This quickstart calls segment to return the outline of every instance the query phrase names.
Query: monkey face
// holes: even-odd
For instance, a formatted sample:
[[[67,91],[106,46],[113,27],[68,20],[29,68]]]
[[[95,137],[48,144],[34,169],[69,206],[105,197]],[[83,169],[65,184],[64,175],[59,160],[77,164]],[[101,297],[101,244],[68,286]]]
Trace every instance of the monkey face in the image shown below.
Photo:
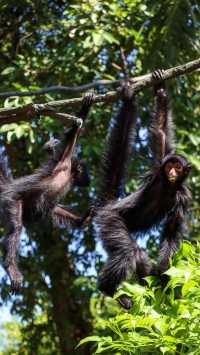
[[[178,181],[183,181],[187,176],[189,172],[191,167],[190,166],[186,159],[182,156],[178,155],[172,155],[167,158],[167,160],[165,157],[165,161],[163,165],[164,174],[169,182],[174,183]]]
[[[183,172],[183,167],[181,163],[177,161],[178,162],[174,162],[170,161],[165,165],[164,170],[166,175],[169,181],[173,183],[177,181],[180,176],[182,176]]]
[[[60,140],[53,138],[52,138],[44,144],[43,148],[48,154],[50,156],[53,158],[57,157],[56,156],[56,153],[61,143]]]

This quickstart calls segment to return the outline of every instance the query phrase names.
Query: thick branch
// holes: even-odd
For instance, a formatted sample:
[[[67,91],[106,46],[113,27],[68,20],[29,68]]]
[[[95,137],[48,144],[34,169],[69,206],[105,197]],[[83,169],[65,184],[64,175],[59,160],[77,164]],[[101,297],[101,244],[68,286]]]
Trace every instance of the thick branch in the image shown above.
[[[8,108],[0,109],[0,124],[15,122],[22,120],[30,120],[36,116],[43,115],[47,115],[52,111],[58,114],[58,109],[64,109],[70,106],[70,107],[79,105],[82,101],[82,97],[80,98],[76,98],[64,100],[52,101],[42,104],[31,104],[25,105],[21,107],[15,108]],[[173,68],[165,70],[163,74],[163,80],[169,79],[185,74],[189,73],[200,68],[200,58],[196,60]],[[142,90],[143,88],[152,86],[155,83],[152,78],[152,73],[135,78],[129,79],[135,92]],[[120,97],[120,91],[110,91],[105,94],[101,95],[97,95],[93,98],[94,103],[103,102],[112,102],[116,100]],[[92,85],[91,83],[86,85]],[[118,82],[121,83],[121,81]]]

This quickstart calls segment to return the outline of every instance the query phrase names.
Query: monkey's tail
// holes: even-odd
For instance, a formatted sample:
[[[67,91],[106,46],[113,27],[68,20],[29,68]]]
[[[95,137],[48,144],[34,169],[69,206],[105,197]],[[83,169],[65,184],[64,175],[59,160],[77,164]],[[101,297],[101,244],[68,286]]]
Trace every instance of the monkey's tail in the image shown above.
[[[110,200],[118,198],[120,194],[120,188],[125,175],[126,166],[129,154],[132,148],[135,122],[136,111],[135,98],[133,97],[130,99],[124,99],[122,107],[118,115],[115,120],[111,120],[111,131],[108,138],[105,150],[103,154],[102,160],[100,168],[99,179],[99,188],[97,194],[97,207],[103,206]]]

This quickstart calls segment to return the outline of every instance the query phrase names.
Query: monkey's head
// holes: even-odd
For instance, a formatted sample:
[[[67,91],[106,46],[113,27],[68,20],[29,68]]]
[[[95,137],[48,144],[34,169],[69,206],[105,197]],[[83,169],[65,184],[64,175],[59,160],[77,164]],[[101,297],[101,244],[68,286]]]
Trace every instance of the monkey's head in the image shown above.
[[[80,130],[80,126],[75,124],[73,126],[67,129],[64,129],[64,132],[60,140],[52,137],[52,138],[44,144],[43,149],[48,153],[49,157],[53,158],[55,161],[59,161],[61,158],[67,146],[68,148],[72,147],[72,149],[75,145],[75,142]]]
[[[73,158],[72,161],[72,169],[71,167],[73,177],[74,185],[79,186],[89,186],[90,180],[86,163],[82,160],[78,160]]]
[[[45,143],[43,147],[43,148],[48,154],[48,155],[53,157],[54,158],[55,158],[57,149],[60,144],[60,140],[55,138],[50,138],[50,140]]]
[[[164,175],[170,183],[181,182],[185,180],[188,175],[191,168],[191,165],[190,165],[185,157],[181,155],[172,154],[168,154],[162,161],[162,170],[164,174]]]

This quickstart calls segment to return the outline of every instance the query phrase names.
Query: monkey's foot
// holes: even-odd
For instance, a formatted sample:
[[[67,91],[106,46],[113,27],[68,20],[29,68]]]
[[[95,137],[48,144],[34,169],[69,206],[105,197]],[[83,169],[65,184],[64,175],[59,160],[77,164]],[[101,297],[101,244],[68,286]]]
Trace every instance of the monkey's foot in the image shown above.
[[[117,300],[121,306],[127,310],[129,310],[132,306],[132,299],[129,297],[125,295],[121,295],[123,296],[120,296]]]
[[[76,123],[79,128],[81,128],[83,124],[83,120],[81,118],[77,118]]]
[[[22,286],[23,281],[23,277],[21,273],[17,268],[16,265],[10,265],[6,268],[11,281],[10,293],[14,294],[18,293]]]
[[[11,294],[17,294],[20,290],[22,286],[22,282],[23,280],[22,278],[20,279],[13,280],[12,279],[11,284],[10,290]]]

